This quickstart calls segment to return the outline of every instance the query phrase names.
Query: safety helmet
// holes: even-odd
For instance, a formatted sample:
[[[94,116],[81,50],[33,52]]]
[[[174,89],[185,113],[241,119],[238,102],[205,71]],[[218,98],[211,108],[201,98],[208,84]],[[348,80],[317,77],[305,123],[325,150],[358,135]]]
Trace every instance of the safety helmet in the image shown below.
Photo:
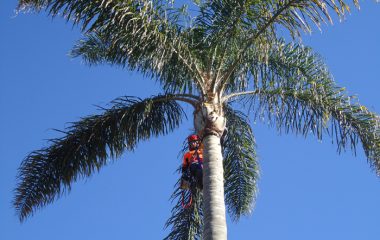
[[[189,138],[187,138],[189,143],[195,141],[200,141],[200,139],[198,135],[194,134],[191,135],[187,137]]]

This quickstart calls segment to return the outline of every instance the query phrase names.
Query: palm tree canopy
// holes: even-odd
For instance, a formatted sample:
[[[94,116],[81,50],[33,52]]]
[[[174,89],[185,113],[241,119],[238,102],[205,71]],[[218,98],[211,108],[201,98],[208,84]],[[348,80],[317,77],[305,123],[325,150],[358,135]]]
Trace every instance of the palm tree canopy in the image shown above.
[[[177,7],[172,1],[150,0],[121,1],[113,0],[96,1],[50,0],[19,0],[19,9],[30,9],[39,11],[45,9],[53,16],[60,15],[71,21],[76,25],[80,25],[86,36],[73,50],[73,56],[83,56],[88,63],[93,64],[106,62],[140,71],[149,76],[155,77],[162,83],[166,90],[192,91],[194,87],[202,94],[222,88],[225,82],[234,74],[244,78],[244,72],[242,68],[245,64],[247,50],[254,47],[256,56],[260,56],[264,60],[272,41],[278,38],[276,28],[280,27],[288,29],[291,35],[298,36],[301,30],[311,31],[311,22],[319,27],[323,22],[331,21],[330,11],[341,17],[350,9],[344,1],[335,2],[331,0],[299,1],[295,0],[273,1],[194,1],[197,14],[193,18],[185,6]]]
[[[344,89],[337,86],[320,57],[309,48],[300,44],[288,43],[279,36],[278,30],[286,29],[293,38],[300,37],[301,31],[312,31],[313,25],[319,28],[324,23],[332,21],[331,12],[342,18],[349,10],[347,3],[333,0],[235,1],[230,0],[210,1],[194,1],[190,8],[166,1],[130,0],[126,1],[110,0],[97,1],[73,0],[19,0],[19,10],[46,10],[51,16],[61,16],[79,26],[85,37],[77,42],[71,53],[74,57],[82,57],[89,65],[106,63],[141,72],[145,76],[156,79],[162,87],[165,94],[143,100],[126,97],[116,100],[111,108],[104,110],[103,114],[87,117],[74,124],[64,132],[64,137],[52,140],[49,147],[31,153],[22,163],[14,202],[21,219],[53,200],[67,190],[78,177],[88,176],[106,163],[109,157],[117,158],[124,150],[132,150],[139,141],[170,132],[180,124],[183,114],[181,106],[176,101],[183,101],[196,107],[203,102],[215,102],[223,107],[229,131],[223,149],[226,185],[225,196],[229,212],[234,219],[249,213],[254,202],[258,172],[255,149],[255,140],[247,118],[254,117],[270,123],[280,131],[306,135],[312,134],[321,139],[324,133],[334,138],[339,151],[349,146],[355,151],[357,144],[361,143],[372,167],[380,174],[380,140],[379,117],[357,102],[354,97],[347,96]],[[167,226],[179,226],[167,238],[174,239],[185,236],[199,236],[199,218],[202,214],[200,201],[190,212],[175,208]],[[247,116],[233,109],[234,101],[244,102],[255,116]]]

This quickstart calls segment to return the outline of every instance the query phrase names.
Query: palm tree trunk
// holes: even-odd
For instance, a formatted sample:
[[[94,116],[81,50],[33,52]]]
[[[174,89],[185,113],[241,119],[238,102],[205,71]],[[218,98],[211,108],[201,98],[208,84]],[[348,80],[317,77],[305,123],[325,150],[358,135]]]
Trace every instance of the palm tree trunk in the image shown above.
[[[204,159],[203,182],[204,186],[203,191],[203,199],[204,223],[203,240],[227,240],[227,232],[225,208],[224,197],[224,186],[223,165],[222,148],[221,150],[220,138],[214,135],[208,135],[203,139],[204,149]]]

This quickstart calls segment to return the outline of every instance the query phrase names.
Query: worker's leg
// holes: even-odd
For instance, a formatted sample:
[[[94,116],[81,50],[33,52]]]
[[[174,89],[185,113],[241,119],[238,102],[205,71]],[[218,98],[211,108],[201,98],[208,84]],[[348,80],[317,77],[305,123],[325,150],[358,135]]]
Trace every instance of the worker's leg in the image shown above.
[[[181,181],[180,186],[181,189],[188,189],[190,186],[190,182],[191,178],[190,173],[188,168],[187,170],[182,173]]]
[[[196,177],[197,167],[198,169],[197,164],[198,163],[192,163],[190,166],[190,172],[191,176]]]
[[[194,173],[195,173],[194,175],[196,180],[197,186],[199,189],[203,189],[203,171],[202,164],[200,163],[197,163],[192,165],[196,165],[194,167]]]
[[[196,182],[196,186],[200,189],[203,189],[203,169],[202,164],[198,163],[194,163],[190,165],[190,171],[191,175],[195,178]]]

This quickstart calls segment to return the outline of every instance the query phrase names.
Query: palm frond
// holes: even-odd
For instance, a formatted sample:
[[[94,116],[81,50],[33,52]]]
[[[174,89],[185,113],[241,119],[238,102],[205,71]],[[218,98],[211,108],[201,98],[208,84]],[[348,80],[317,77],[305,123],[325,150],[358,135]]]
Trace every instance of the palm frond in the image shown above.
[[[223,42],[241,36],[243,30],[250,30],[250,25],[246,22],[247,18],[246,14],[248,10],[246,3],[246,1],[238,0],[219,0],[215,1],[204,1],[199,4],[199,14],[194,19],[193,27],[194,31],[203,36],[201,39],[204,47],[207,48],[212,48],[218,45],[222,47]]]
[[[199,4],[200,14],[195,19],[195,25],[200,26],[204,29],[209,31],[208,35],[212,38],[212,35],[217,35],[221,32],[228,32],[232,29],[239,30],[237,29],[246,30],[253,29],[256,37],[268,30],[275,31],[275,25],[280,25],[288,29],[292,35],[299,35],[299,30],[311,31],[310,23],[315,24],[318,28],[323,23],[328,22],[332,22],[332,16],[329,11],[335,12],[340,19],[350,10],[348,3],[342,0],[337,1],[331,0],[279,0],[273,1],[269,0],[257,1],[233,0],[217,0],[215,1],[203,1]],[[352,0],[356,7],[360,7],[357,0]]]
[[[140,141],[169,133],[180,125],[184,112],[180,106],[170,95],[152,97],[144,100],[132,97],[125,97],[119,98],[112,102],[113,106],[105,110],[103,114],[86,117],[75,123],[63,131],[65,136],[50,140],[50,146],[33,152],[23,160],[18,173],[18,183],[15,193],[14,204],[21,221],[40,208],[52,202],[66,192],[70,191],[72,183],[82,178],[89,176],[108,163],[108,159],[114,159],[120,156],[126,150],[132,151]]]
[[[380,174],[380,118],[359,103],[355,96],[347,96],[344,88],[340,88],[336,85],[321,58],[312,52],[311,49],[300,45],[286,44],[278,42],[277,47],[271,50],[267,63],[253,62],[251,67],[256,89],[245,94],[252,96],[249,100],[255,112],[257,117],[274,125],[279,131],[292,132],[306,136],[312,133],[322,140],[323,133],[329,134],[338,146],[338,152],[344,150],[349,146],[355,153],[357,145],[360,139],[371,166]],[[240,94],[231,94],[236,96]]]
[[[300,37],[300,31],[311,32],[312,28],[311,26],[316,25],[319,29],[322,23],[332,22],[332,16],[329,11],[334,12],[339,18],[343,18],[350,9],[347,3],[342,0],[337,1],[331,0],[279,0],[275,1],[267,0],[262,1],[244,1],[244,10],[239,22],[242,26],[241,31],[236,35],[244,39],[233,39],[239,43],[238,50],[231,54],[230,61],[225,62],[224,73],[220,79],[218,84],[220,89],[231,88],[232,84],[225,84],[232,81],[236,81],[237,76],[244,79],[246,63],[251,61],[249,49],[256,48],[256,56],[260,54],[262,58],[267,58],[269,50],[279,37],[279,29],[287,29],[290,35],[294,37]],[[220,2],[242,2],[240,1],[227,0],[225,1],[221,0]],[[353,0],[354,4],[359,7],[357,0]]]
[[[276,24],[285,28],[294,36],[299,36],[300,34],[299,30],[310,32],[311,28],[310,23],[315,24],[319,29],[322,23],[332,22],[332,16],[329,11],[334,12],[339,18],[343,18],[345,14],[349,12],[350,10],[348,3],[342,0],[337,1],[331,0],[287,0],[271,1],[265,0],[267,1],[261,1],[257,4],[252,4],[248,14],[252,18],[252,23],[256,25],[255,32],[251,39],[251,40],[268,31],[275,31]],[[354,5],[359,8],[358,0],[353,0]]]
[[[193,93],[201,91],[193,80],[194,73],[191,66],[187,63],[183,62],[183,54],[189,53],[180,53],[175,49],[180,48],[185,49],[180,41],[174,40],[175,36],[167,37],[167,40],[163,40],[163,36],[150,37],[146,36],[143,38],[138,39],[135,32],[127,30],[121,30],[111,36],[106,36],[103,32],[99,32],[88,34],[86,38],[81,40],[76,44],[71,52],[71,56],[76,57],[82,57],[87,64],[92,65],[105,63],[118,66],[132,70],[136,70],[142,73],[147,77],[157,79],[160,83],[166,92],[175,93]],[[153,31],[146,29],[147,32],[153,33]],[[163,41],[167,41],[167,43],[162,43]]]
[[[166,91],[171,92],[193,93],[195,86],[199,92],[203,90],[202,80],[203,76],[200,71],[201,64],[189,46],[195,40],[193,35],[181,25],[184,15],[182,8],[175,8],[170,2],[159,0],[147,0],[143,1],[137,0],[125,1],[111,0],[97,1],[77,0],[20,0],[19,9],[34,9],[39,10],[46,9],[53,16],[60,15],[80,26],[87,36],[76,45],[71,54],[75,56],[82,56],[89,64],[108,63],[140,71],[150,77],[154,77],[162,83]]]
[[[176,205],[172,208],[172,215],[167,221],[164,228],[171,228],[170,233],[163,239],[168,240],[175,240],[179,239],[190,240],[196,240],[201,239],[203,227],[202,200],[202,193],[197,188],[193,190],[192,197],[192,205],[188,208],[184,208],[182,205],[182,191],[179,187],[180,183],[180,180],[178,180],[175,187],[175,190],[171,197],[172,202],[176,201]],[[186,201],[188,201],[189,196],[188,193],[185,197]]]
[[[113,29],[112,24],[118,25],[121,22],[127,22],[131,20],[130,24],[134,25],[133,21],[139,22],[144,20],[150,20],[154,22],[158,16],[165,11],[170,9],[172,7],[166,1],[156,0],[130,0],[126,1],[110,0],[97,1],[75,0],[19,0],[18,9],[20,11],[38,11],[46,10],[50,16],[61,16],[76,25],[81,25],[81,29],[84,31],[91,32],[97,29]],[[131,18],[136,17],[136,19]]]
[[[257,183],[259,176],[259,170],[256,153],[256,145],[252,130],[248,122],[248,118],[244,114],[237,110],[233,110],[230,106],[225,106],[225,116],[227,120],[227,124],[228,132],[223,143],[224,168],[225,190],[225,199],[229,214],[233,220],[237,221],[241,216],[250,214],[254,205],[257,193]]]

